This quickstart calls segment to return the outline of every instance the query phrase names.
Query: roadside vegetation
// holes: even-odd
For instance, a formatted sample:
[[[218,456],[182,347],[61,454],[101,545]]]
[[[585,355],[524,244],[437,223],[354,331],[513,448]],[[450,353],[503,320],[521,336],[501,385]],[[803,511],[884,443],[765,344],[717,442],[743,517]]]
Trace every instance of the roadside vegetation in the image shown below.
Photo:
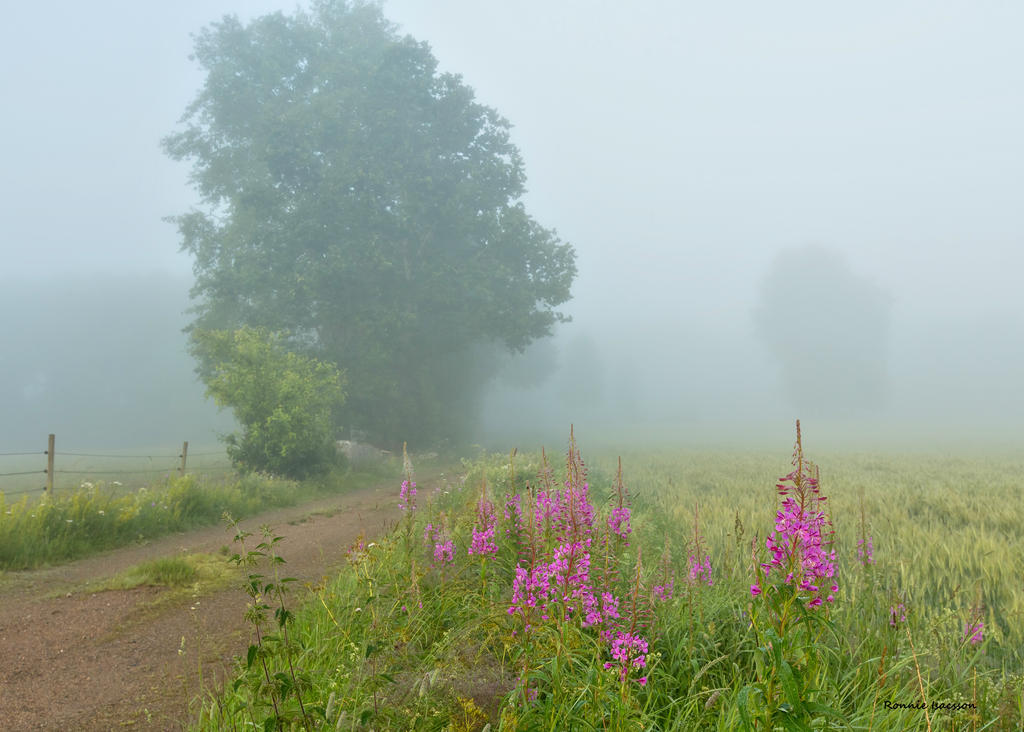
[[[410,467],[395,496],[405,515],[392,534],[352,545],[347,569],[301,606],[288,594],[287,561],[277,553],[278,535],[237,535],[233,562],[252,599],[244,618],[252,627],[252,645],[224,692],[206,696],[196,729],[299,729],[552,730],[917,729],[1018,730],[1023,720],[1024,507],[1019,494],[1019,466],[1008,460],[847,455],[825,458],[820,470],[805,456],[799,429],[791,466],[777,456],[651,452],[618,461],[601,455],[586,467],[574,440],[557,468],[545,454],[494,456],[466,464],[465,480],[419,490]]]
[[[270,509],[290,506],[320,496],[356,489],[395,474],[396,468],[383,463],[377,466],[363,466],[368,472],[345,472],[339,469],[317,479],[300,482],[257,474],[207,480],[196,475],[172,476],[134,491],[104,483],[84,483],[76,492],[61,492],[55,498],[26,496],[15,502],[8,502],[0,491],[0,570],[20,570],[59,563],[137,542],[220,522],[225,512],[241,519]]]

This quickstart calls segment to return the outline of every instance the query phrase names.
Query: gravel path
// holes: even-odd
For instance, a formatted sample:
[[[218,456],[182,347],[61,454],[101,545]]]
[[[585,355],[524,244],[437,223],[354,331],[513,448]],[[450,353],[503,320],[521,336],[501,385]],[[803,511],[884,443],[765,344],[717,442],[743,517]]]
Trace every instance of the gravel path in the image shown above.
[[[116,729],[177,730],[187,727],[195,709],[190,709],[191,700],[204,689],[219,688],[235,656],[244,654],[249,641],[249,629],[242,620],[247,598],[241,589],[212,590],[198,597],[172,595],[160,588],[97,591],[89,589],[115,574],[144,560],[186,552],[216,553],[231,542],[233,535],[222,525],[122,549],[58,567],[6,575],[0,589],[0,730],[108,730]],[[287,561],[288,574],[315,585],[344,563],[344,553],[362,531],[368,536],[380,535],[400,517],[396,504],[399,480],[375,487],[268,513],[241,522],[245,529],[256,532],[266,523],[286,538],[277,546]],[[293,605],[298,605],[305,590],[297,590]]]

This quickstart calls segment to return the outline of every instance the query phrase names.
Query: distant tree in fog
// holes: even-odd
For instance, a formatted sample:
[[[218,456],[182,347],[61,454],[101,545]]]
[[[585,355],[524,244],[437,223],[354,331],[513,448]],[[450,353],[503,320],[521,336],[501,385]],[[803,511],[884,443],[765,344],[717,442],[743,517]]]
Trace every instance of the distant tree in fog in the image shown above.
[[[519,151],[509,140],[509,122],[478,102],[459,76],[440,72],[428,45],[398,34],[375,4],[319,0],[307,11],[263,16],[245,25],[230,15],[199,33],[194,55],[206,74],[205,84],[184,115],[185,128],[164,141],[171,158],[192,161],[192,178],[202,196],[203,208],[176,218],[185,249],[195,257],[197,330],[253,326],[296,335],[288,347],[336,364],[348,374],[349,395],[337,419],[385,445],[463,436],[477,396],[498,365],[476,358],[481,344],[497,343],[514,352],[551,333],[552,325],[566,319],[556,308],[567,301],[576,271],[574,250],[530,217],[522,204],[525,176]]]
[[[866,277],[852,272],[841,254],[818,245],[786,249],[779,253],[762,283],[753,318],[759,337],[778,363],[787,393],[801,415],[842,417],[881,405],[885,398],[889,321],[891,298],[881,287]]]

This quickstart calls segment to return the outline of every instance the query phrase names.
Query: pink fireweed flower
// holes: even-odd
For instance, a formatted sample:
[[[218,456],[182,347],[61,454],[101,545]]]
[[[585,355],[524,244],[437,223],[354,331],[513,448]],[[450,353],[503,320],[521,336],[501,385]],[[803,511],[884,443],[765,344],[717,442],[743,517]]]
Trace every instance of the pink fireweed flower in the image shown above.
[[[414,481],[404,480],[401,485],[399,505],[399,508],[403,510],[415,511],[416,484]]]
[[[983,640],[984,623],[982,619],[983,615],[983,610],[980,603],[974,605],[971,609],[969,618],[965,625],[964,640],[974,645],[980,644]]]
[[[551,562],[540,564],[529,571],[521,566],[516,568],[511,603],[507,614],[522,614],[525,622],[529,622],[528,613],[537,607],[542,612],[541,619],[548,619],[547,612],[550,603],[560,603],[562,610],[560,616],[568,620],[574,612],[581,616],[583,627],[589,627],[600,624],[608,624],[619,618],[619,601],[613,594],[605,592],[599,597],[595,596],[589,577],[590,561],[589,540],[582,542],[566,542],[555,548]]]
[[[511,536],[513,530],[520,532],[523,530],[523,523],[521,501],[521,496],[518,494],[511,496],[506,495],[506,500],[504,506],[504,517],[508,525],[505,530],[506,536]]]
[[[761,587],[757,584],[752,584],[750,587],[750,592],[753,597],[759,596],[762,592]]]
[[[540,490],[535,499],[534,521],[536,529],[540,531],[553,530],[554,536],[561,540],[578,540],[591,535],[594,517],[594,510],[589,500],[589,486],[586,482],[576,485],[566,482],[564,490],[553,489],[549,491]]]
[[[454,545],[452,539],[448,539],[445,541],[440,543],[436,543],[434,549],[434,561],[440,564],[454,562]]]
[[[424,540],[430,550],[432,550],[434,563],[439,565],[443,565],[454,561],[454,543],[446,530],[442,527],[434,527],[433,524],[428,524],[425,529],[424,534]]]
[[[481,498],[477,506],[477,521],[472,534],[472,542],[468,551],[469,555],[496,555],[498,550],[496,544],[494,543],[497,521],[492,503]]]
[[[535,609],[545,612],[552,595],[550,566],[546,564],[528,570],[520,566],[516,568],[513,584],[512,603],[507,611],[511,615],[518,613],[523,615],[527,630],[530,626],[528,613]],[[545,620],[547,615],[541,615]]]
[[[614,621],[620,619],[619,609],[619,599],[609,592],[602,592],[600,603],[597,597],[588,591],[583,601],[584,618],[582,624],[584,628],[594,627],[603,624],[609,627],[614,626]]]
[[[607,520],[607,524],[612,533],[625,540],[631,531],[631,512],[629,508],[624,506],[613,508],[611,514]]]
[[[898,623],[906,623],[906,606],[902,603],[898,603],[897,605],[891,606],[889,611],[890,617],[889,625],[894,628],[898,628]]]
[[[672,599],[674,592],[674,579],[670,579],[666,584],[660,585],[654,585],[652,588],[652,594],[660,600],[665,601]]]
[[[620,682],[625,682],[630,670],[646,668],[646,655],[648,651],[648,642],[640,636],[624,631],[617,631],[611,643],[610,654],[615,662],[604,662],[604,668],[610,670],[615,669],[618,673]]]
[[[713,581],[711,571],[710,557],[706,555],[703,562],[699,562],[695,556],[691,555],[689,558],[689,583],[694,584],[705,582],[709,586],[713,586]]]
[[[819,511],[804,511],[793,497],[787,497],[783,501],[781,510],[777,512],[775,527],[766,540],[766,547],[771,555],[769,562],[761,564],[767,579],[774,570],[783,575],[785,584],[797,584],[800,590],[815,593],[819,592],[818,582],[834,577],[835,550],[826,551],[823,545],[822,531],[827,525],[827,519],[824,513]],[[829,582],[833,593],[838,591],[838,586],[833,582]],[[821,601],[810,603],[811,607],[821,606]]]
[[[866,566],[866,565],[874,563],[873,554],[873,538],[869,536],[867,539],[861,539],[857,541],[858,546],[857,553],[858,561]]]

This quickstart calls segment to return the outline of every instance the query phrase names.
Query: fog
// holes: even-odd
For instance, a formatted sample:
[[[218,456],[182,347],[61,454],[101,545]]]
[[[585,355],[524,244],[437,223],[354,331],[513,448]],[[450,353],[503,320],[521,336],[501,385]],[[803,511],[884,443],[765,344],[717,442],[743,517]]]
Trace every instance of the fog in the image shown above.
[[[1019,446],[1024,425],[1024,223],[1019,206],[1024,197],[1024,51],[1019,42],[1024,6],[1006,3],[644,3],[447,0],[388,0],[383,11],[406,32],[430,44],[443,70],[459,73],[485,103],[510,120],[528,177],[527,210],[576,248],[579,273],[566,311],[573,320],[507,363],[484,402],[478,441],[489,446],[563,442],[570,422],[585,439],[615,444],[643,440],[714,445],[789,444],[796,417],[818,444],[911,447]],[[98,1],[8,7],[0,47],[4,171],[0,191],[2,444],[16,450],[63,426],[93,445],[170,444],[231,425],[203,398],[181,335],[191,263],[166,217],[185,212],[196,202],[185,167],[159,150],[202,82],[188,36],[228,12],[246,19],[295,4],[252,0],[197,0],[168,4]]]

